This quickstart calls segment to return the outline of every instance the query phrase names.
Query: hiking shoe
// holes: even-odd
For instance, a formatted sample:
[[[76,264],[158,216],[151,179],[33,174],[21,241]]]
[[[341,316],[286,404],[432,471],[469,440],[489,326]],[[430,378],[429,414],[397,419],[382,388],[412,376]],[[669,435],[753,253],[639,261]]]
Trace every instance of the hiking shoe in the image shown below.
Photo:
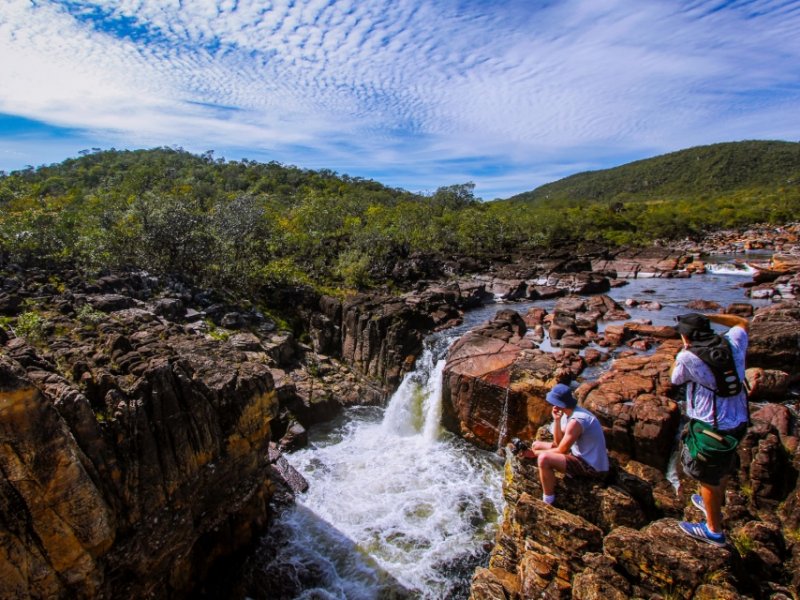
[[[703,499],[700,494],[693,494],[691,497],[691,501],[694,506],[703,512],[707,519],[707,515]]]
[[[691,537],[718,547],[726,547],[727,544],[725,535],[722,533],[714,533],[710,531],[705,523],[680,522],[679,526],[682,531]]]

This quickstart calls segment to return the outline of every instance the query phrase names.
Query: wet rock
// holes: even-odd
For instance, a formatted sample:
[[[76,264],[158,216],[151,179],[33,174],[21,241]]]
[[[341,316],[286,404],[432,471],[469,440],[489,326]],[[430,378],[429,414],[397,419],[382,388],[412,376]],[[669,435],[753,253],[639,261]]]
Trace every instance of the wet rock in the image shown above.
[[[721,306],[718,302],[711,300],[706,300],[696,299],[698,300],[693,300],[686,303],[686,308],[697,311],[715,311],[720,310]]]
[[[533,300],[546,300],[560,297],[565,295],[569,292],[562,288],[554,287],[556,286],[534,284],[528,287],[527,292],[527,298]]]
[[[364,375],[384,385],[387,391],[399,384],[407,357],[416,357],[421,352],[423,335],[434,328],[433,319],[421,309],[409,306],[404,300],[358,296],[345,302],[342,309],[342,333],[341,358]]]
[[[283,492],[289,496],[283,500],[287,503],[294,495],[306,492],[309,486],[307,481],[286,459],[282,453],[282,449],[273,443],[270,443],[268,453],[269,461],[272,466],[273,481],[285,488]]]
[[[647,248],[639,250],[626,250],[611,258],[596,259],[592,261],[592,271],[615,271],[618,278],[655,277],[671,276],[687,262],[689,258],[667,249],[657,248]]]
[[[753,316],[754,312],[754,308],[751,304],[745,303],[733,303],[725,308],[725,313],[740,316],[747,318]]]
[[[595,294],[607,292],[610,288],[610,283],[608,278],[601,273],[589,272],[584,272],[580,273],[574,273],[552,274],[547,277],[547,286],[554,287],[557,289],[565,290],[571,294]]]
[[[299,449],[306,446],[308,441],[308,434],[305,428],[300,424],[296,422],[291,424],[284,435],[279,442],[279,446],[282,451],[290,451]]]
[[[449,350],[443,376],[443,424],[449,429],[486,448],[494,448],[515,436],[531,439],[539,425],[549,420],[550,411],[543,397],[564,373],[573,368],[582,368],[583,363],[580,357],[554,355],[523,347],[526,326],[521,316],[513,311],[501,311],[495,318],[463,336]]]

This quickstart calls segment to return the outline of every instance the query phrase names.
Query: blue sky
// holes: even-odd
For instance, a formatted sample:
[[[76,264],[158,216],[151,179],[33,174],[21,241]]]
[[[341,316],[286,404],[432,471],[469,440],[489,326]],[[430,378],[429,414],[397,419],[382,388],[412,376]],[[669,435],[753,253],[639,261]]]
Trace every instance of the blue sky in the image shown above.
[[[93,1],[1,0],[0,11],[0,170],[58,162],[87,148],[177,146],[230,159],[274,160],[307,168],[326,168],[416,191],[432,191],[438,186],[474,180],[478,197],[506,197],[582,170],[603,168],[695,145],[746,139],[800,140],[800,1],[535,0],[494,2],[474,0],[102,0]]]

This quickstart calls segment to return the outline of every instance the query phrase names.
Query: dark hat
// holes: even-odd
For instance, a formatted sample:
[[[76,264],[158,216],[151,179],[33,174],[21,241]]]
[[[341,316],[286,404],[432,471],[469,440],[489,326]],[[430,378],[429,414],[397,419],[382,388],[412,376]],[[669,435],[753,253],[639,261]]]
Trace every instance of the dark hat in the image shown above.
[[[710,337],[714,335],[709,319],[704,315],[697,313],[682,314],[675,318],[678,323],[677,328],[678,333],[684,335],[691,340],[701,340]]]
[[[572,394],[568,385],[561,383],[555,385],[546,396],[546,401],[555,406],[565,409],[572,409],[577,405],[577,401]]]

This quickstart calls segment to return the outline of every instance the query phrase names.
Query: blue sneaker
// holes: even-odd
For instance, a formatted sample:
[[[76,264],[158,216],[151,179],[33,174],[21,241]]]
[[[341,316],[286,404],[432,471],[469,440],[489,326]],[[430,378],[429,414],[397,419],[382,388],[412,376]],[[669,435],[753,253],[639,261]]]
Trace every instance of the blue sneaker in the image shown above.
[[[703,512],[707,519],[707,515],[703,499],[700,494],[693,494],[691,497],[691,501],[694,506]]]
[[[680,522],[679,526],[682,531],[688,535],[698,540],[703,541],[718,547],[726,547],[727,544],[725,535],[722,533],[714,533],[710,531],[705,523]]]

